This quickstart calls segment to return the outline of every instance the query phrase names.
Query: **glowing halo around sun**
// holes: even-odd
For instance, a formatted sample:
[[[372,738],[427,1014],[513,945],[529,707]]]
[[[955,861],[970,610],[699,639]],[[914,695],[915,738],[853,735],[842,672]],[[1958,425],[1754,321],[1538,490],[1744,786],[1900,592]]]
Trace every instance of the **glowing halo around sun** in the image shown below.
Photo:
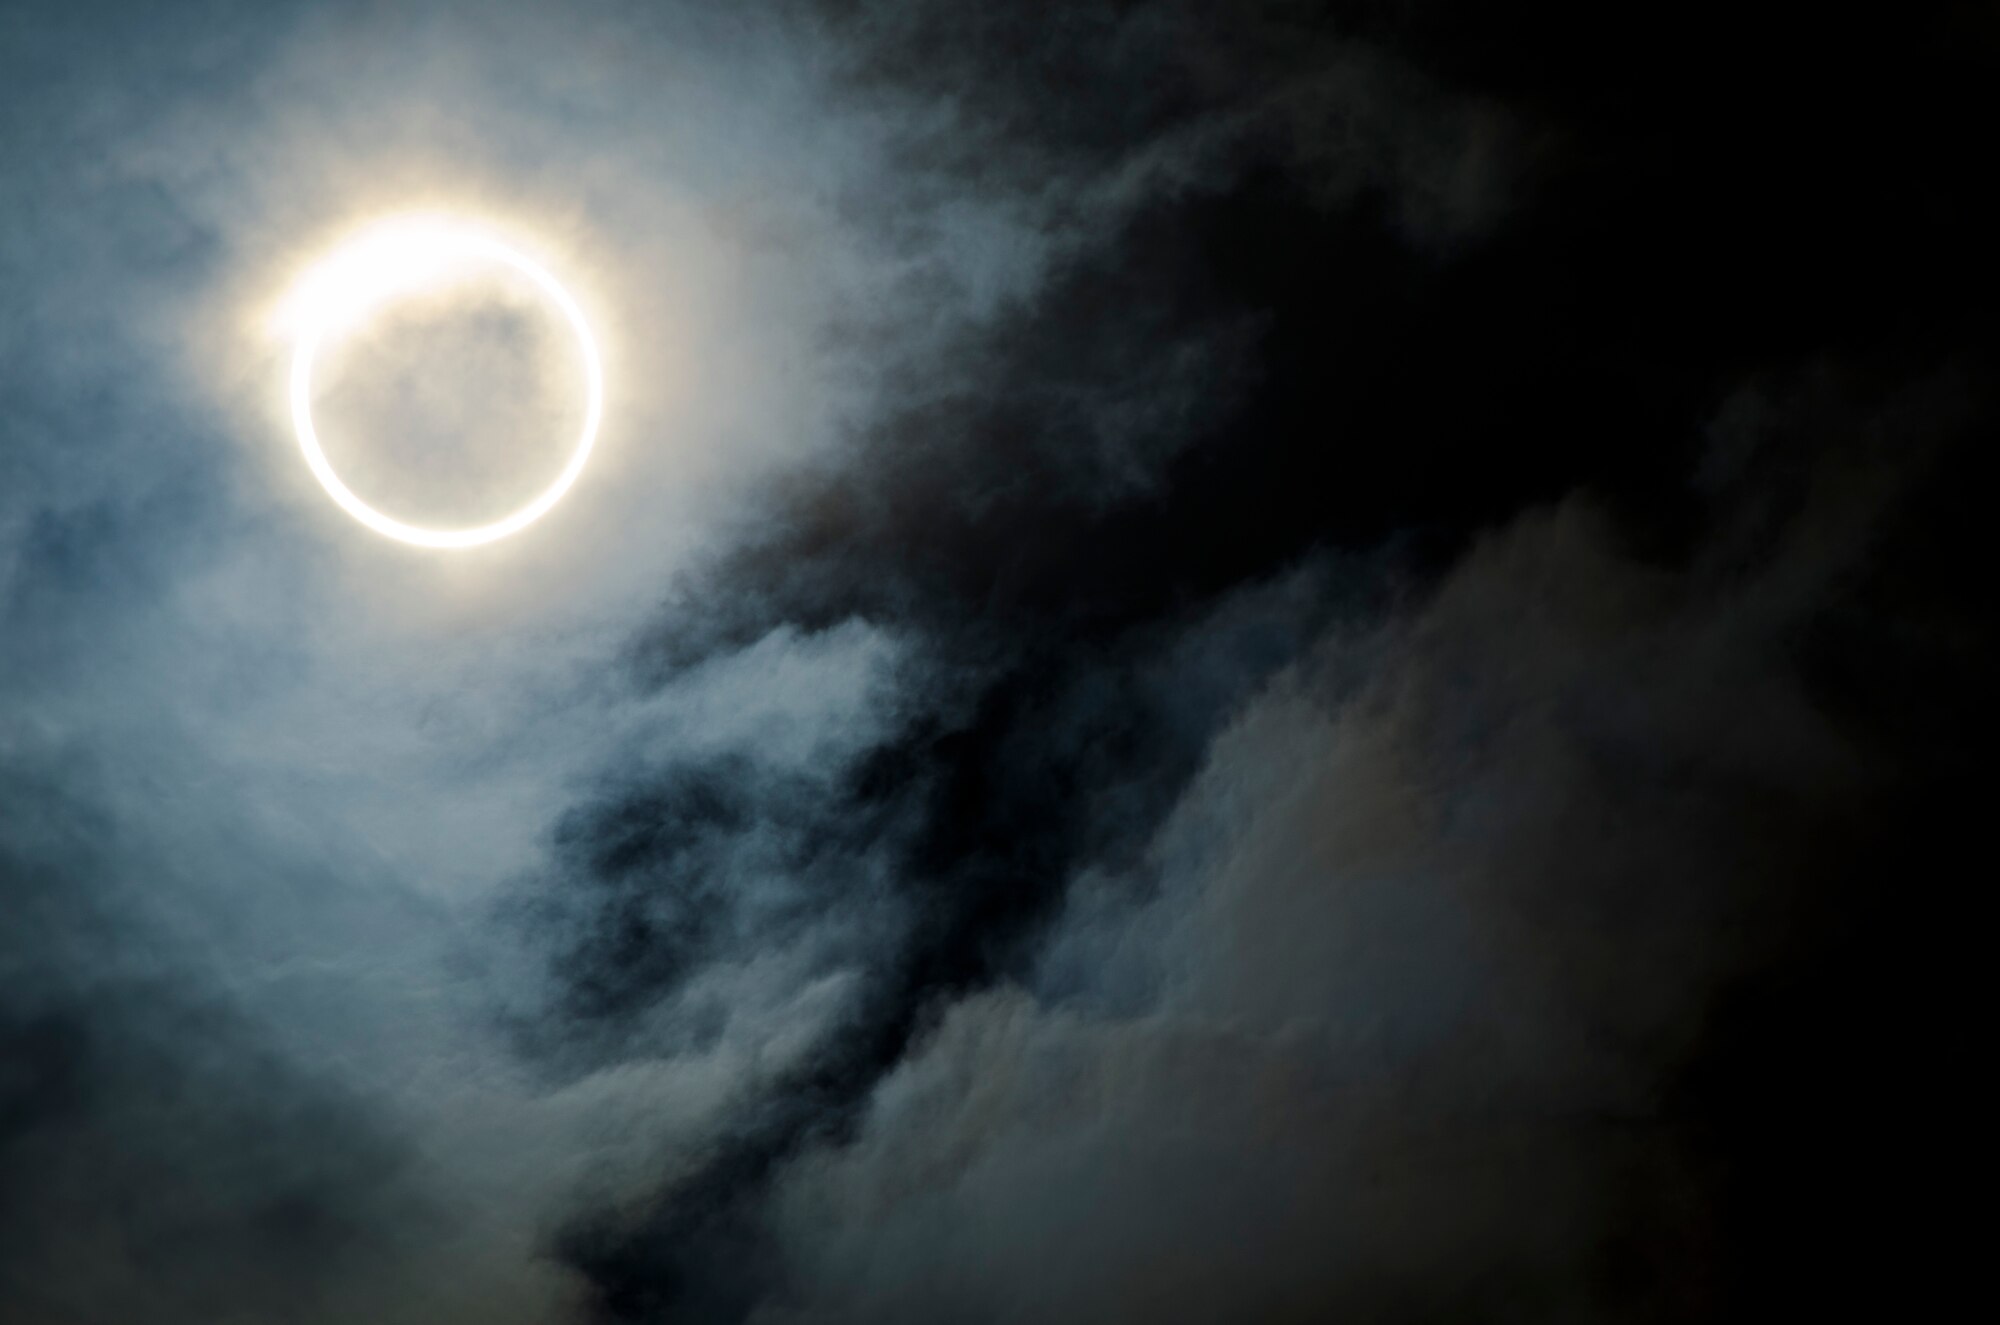
[[[579,304],[546,269],[481,226],[442,218],[408,218],[374,225],[312,266],[296,288],[287,313],[295,339],[290,371],[290,407],[299,446],[315,478],[338,505],[360,523],[389,538],[426,548],[461,549],[487,544],[521,531],[544,515],[570,490],[590,458],[603,413],[603,368],[595,340]],[[489,263],[504,266],[526,278],[560,313],[575,335],[585,382],[585,418],[564,467],[551,484],[523,506],[491,523],[459,528],[424,527],[400,521],[368,505],[342,481],[325,454],[313,422],[311,401],[314,361],[329,334],[355,326],[378,307],[394,299],[447,284],[470,268]]]

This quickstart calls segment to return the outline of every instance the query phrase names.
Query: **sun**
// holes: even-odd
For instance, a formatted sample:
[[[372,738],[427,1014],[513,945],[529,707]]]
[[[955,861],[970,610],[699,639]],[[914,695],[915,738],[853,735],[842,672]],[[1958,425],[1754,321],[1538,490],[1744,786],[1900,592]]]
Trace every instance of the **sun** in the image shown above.
[[[604,394],[602,361],[592,331],[578,303],[546,268],[480,224],[450,217],[404,217],[371,225],[311,265],[295,287],[286,312],[294,338],[289,381],[291,415],[299,447],[311,472],[335,503],[362,524],[380,534],[405,543],[432,549],[465,549],[492,543],[527,528],[554,507],[576,482],[590,458],[602,418]],[[398,520],[368,505],[345,484],[328,460],[315,429],[312,408],[313,371],[320,348],[333,333],[354,329],[389,302],[449,285],[494,265],[510,269],[531,283],[571,329],[584,376],[584,420],[561,471],[550,484],[520,508],[490,523],[458,528],[425,527]]]

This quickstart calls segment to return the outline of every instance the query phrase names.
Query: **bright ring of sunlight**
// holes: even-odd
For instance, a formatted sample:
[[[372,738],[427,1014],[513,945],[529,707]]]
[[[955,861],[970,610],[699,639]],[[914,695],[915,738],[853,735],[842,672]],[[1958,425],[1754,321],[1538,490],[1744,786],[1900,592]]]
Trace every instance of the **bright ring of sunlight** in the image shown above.
[[[312,269],[301,284],[292,307],[297,340],[291,363],[290,405],[299,444],[310,470],[334,501],[358,521],[386,537],[429,548],[458,549],[490,543],[520,531],[549,511],[575,482],[590,457],[603,412],[603,372],[595,340],[578,304],[549,271],[481,229],[454,222],[419,220],[379,225],[342,247]],[[388,299],[447,282],[456,271],[483,263],[499,263],[528,279],[560,311],[575,335],[584,374],[586,395],[583,425],[564,467],[552,483],[521,508],[489,524],[451,529],[421,527],[399,521],[369,506],[341,480],[324,453],[312,419],[311,392],[315,356],[330,333],[354,325]]]

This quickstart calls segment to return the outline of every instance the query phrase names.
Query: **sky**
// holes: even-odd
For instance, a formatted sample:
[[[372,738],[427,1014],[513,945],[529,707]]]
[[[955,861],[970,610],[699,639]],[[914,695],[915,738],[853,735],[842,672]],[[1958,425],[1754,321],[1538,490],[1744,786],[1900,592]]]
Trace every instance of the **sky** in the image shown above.
[[[1994,434],[1995,208],[1984,194],[2000,23],[1971,3],[1837,16],[1824,6],[1102,3],[105,3],[0,1],[0,1319],[32,1325],[1207,1322],[1710,1321],[1928,1312],[1972,1247],[1936,1187],[1968,1169],[1990,760],[1984,451]],[[301,459],[288,410],[288,290],[343,235],[408,213],[452,214],[521,238],[577,298],[604,355],[605,419],[588,468],[549,515],[504,542],[446,553],[385,540],[330,502]],[[439,525],[492,517],[542,482],[580,408],[562,327],[498,284],[471,301],[405,309],[327,356],[318,418],[356,488]]]

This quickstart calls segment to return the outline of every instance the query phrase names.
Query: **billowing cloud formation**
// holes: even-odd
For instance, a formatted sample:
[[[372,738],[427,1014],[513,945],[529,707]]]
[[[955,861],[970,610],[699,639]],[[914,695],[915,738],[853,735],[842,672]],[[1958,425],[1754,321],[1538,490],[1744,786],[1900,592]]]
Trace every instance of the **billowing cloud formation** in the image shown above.
[[[1338,1307],[1392,1320],[1478,1309],[1497,1294],[1561,1316],[1703,1318],[1722,1302],[1783,1301],[1801,1258],[1857,1238],[1852,1204],[1893,1199],[1881,1176],[1814,1171],[1810,1157],[1896,1099],[1897,1084],[1844,1085],[1846,973],[1815,969],[1824,952],[1879,966],[1876,1017],[1926,983],[1900,934],[1854,932],[1879,874],[1949,857],[1973,759],[1939,733],[1930,683],[1972,684],[1962,627],[1895,589],[1913,557],[1933,585],[1956,573],[1930,560],[1968,402],[1962,380],[1930,382],[1872,412],[1817,377],[1730,401],[1711,431],[1701,553],[1676,568],[1641,558],[1593,502],[1539,508],[1479,542],[1419,607],[1336,623],[1266,686],[1216,740],[1171,811],[1149,779],[1180,787],[1189,769],[1144,749],[1121,785],[1077,719],[1016,727],[1007,746],[1047,761],[981,790],[997,812],[1082,765],[1092,771],[1029,821],[1125,825],[1121,840],[1046,844],[1059,863],[1011,872],[1018,833],[932,848],[963,874],[907,900],[910,930],[854,945],[864,996],[798,1068],[757,1084],[710,1159],[668,1181],[658,1209],[616,1236],[597,1224],[565,1245],[634,1319],[666,1302],[774,1319],[1290,1318]],[[595,812],[596,891],[643,861],[660,870],[646,896],[672,941],[633,923],[622,881],[616,928],[565,950],[585,1023],[605,1017],[605,981],[664,994],[728,948],[678,909],[717,872],[682,855],[691,814],[705,841],[755,840],[808,807],[838,807],[828,828],[795,825],[789,878],[838,881],[837,915],[867,914],[882,890],[824,870],[826,843],[874,840],[909,888],[938,863],[880,828],[880,805],[850,790],[788,790],[783,813],[716,802],[706,782],[671,780]],[[1740,1248],[1739,1205],[1837,1202]],[[1230,604],[1237,626],[1299,620],[1314,595],[1291,588]],[[936,813],[925,786],[892,801],[891,825]],[[1100,715],[1137,690],[1085,678]],[[1228,640],[1225,617],[1191,624],[1191,638]],[[923,964],[921,980],[882,965],[885,953]],[[1069,883],[1061,903],[1032,886],[1051,875]],[[1265,669],[1224,670],[1253,690]]]
[[[1547,1318],[1699,1318],[1776,1267],[1789,1234],[1740,1253],[1717,1221],[1730,1193],[1708,1125],[1749,1112],[1741,1100],[1701,1098],[1690,1077],[1710,1068],[1715,1023],[1742,1015],[1730,991],[1796,941],[1791,927],[1839,916],[1841,899],[1809,895],[1904,849],[1878,837],[1867,808],[1910,787],[1889,751],[1817,705],[1817,678],[1793,650],[1882,525],[1847,492],[1810,499],[1753,562],[1671,573],[1633,560],[1598,513],[1575,503],[1535,513],[1477,547],[1422,609],[1380,631],[1337,631],[1255,701],[1221,738],[1152,848],[1158,890],[1132,905],[1106,885],[1077,895],[1039,965],[1014,984],[959,1001],[873,1095],[856,1142],[812,1147],[777,1186],[775,1225],[800,1278],[769,1318],[1070,1320],[1316,1317],[1331,1308],[1392,1320],[1469,1313],[1520,1300]],[[1719,1090],[1813,1090],[1750,1064],[1728,1068]],[[1839,1136],[1825,1115],[1787,1119],[1795,1143]],[[1756,1154],[1740,1157],[1751,1175],[1777,1165]],[[1851,1123],[1852,1103],[1813,1104]],[[1820,1174],[1799,1195],[1845,1185]]]
[[[643,10],[605,2],[550,19],[516,6],[20,13],[4,41],[0,518],[0,1303],[25,1320],[706,1320],[1705,1319],[1911,1305],[1912,1173],[1949,1153],[1936,1081],[1971,967],[1946,882],[1973,839],[1984,619],[1971,453],[1990,429],[1991,215],[1966,174],[1992,32],[1957,11],[1883,30],[1694,6],[1658,23],[1472,6],[1068,6],[1045,16],[928,3]],[[375,210],[446,201],[535,226],[604,329],[614,403],[599,462],[536,536],[447,561],[376,543],[325,505],[288,449],[264,307],[318,236]]]

